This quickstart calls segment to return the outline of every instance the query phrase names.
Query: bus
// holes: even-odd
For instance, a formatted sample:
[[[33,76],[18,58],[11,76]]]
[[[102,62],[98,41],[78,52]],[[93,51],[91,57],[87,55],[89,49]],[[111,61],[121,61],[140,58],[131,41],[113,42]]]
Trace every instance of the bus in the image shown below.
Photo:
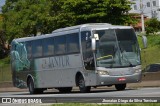
[[[66,93],[71,92],[73,87],[79,87],[80,92],[85,93],[90,91],[92,87],[106,86],[110,86],[114,85],[117,90],[125,90],[127,83],[136,83],[141,81],[141,65],[140,48],[138,44],[137,37],[134,30],[131,26],[123,26],[113,25],[106,23],[94,23],[90,24],[86,24],[69,27],[58,29],[49,34],[32,37],[27,37],[15,39],[11,42],[11,65],[12,73],[13,85],[18,88],[26,88],[28,87],[30,94],[41,93],[45,90],[54,88]]]

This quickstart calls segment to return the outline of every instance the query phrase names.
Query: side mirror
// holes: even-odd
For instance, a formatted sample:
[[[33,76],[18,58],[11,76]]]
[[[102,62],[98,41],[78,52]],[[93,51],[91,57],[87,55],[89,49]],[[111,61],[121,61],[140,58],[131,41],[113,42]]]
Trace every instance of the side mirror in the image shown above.
[[[147,37],[146,36],[142,36],[142,41],[145,49],[146,47],[147,49]]]
[[[99,40],[99,35],[98,34],[94,34],[94,35],[90,37],[92,41],[92,51],[96,51],[96,41]]]
[[[92,38],[92,51],[95,51],[96,49],[96,38]]]

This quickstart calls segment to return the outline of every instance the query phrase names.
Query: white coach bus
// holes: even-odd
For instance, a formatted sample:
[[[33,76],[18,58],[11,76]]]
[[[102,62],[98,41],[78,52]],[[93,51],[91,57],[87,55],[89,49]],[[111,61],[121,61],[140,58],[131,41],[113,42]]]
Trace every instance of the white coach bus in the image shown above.
[[[11,65],[12,69],[13,85],[19,88],[24,88],[28,87],[30,94],[41,93],[45,90],[51,88],[55,88],[62,92],[71,92],[72,87],[78,86],[81,92],[89,92],[92,87],[104,86],[108,86],[115,85],[116,90],[124,90],[127,83],[135,83],[141,81],[141,68],[140,49],[138,44],[136,35],[133,28],[129,26],[117,26],[105,23],[97,23],[93,24],[85,24],[71,27],[63,28],[54,31],[50,34],[33,37],[30,37],[14,39],[11,44]]]

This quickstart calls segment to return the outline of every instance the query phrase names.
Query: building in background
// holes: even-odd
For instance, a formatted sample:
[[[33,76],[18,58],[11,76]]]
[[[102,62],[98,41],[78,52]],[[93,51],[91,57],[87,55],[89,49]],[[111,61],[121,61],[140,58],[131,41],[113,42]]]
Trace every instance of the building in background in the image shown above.
[[[143,14],[149,18],[158,18],[156,19],[160,20],[160,0],[129,0],[135,4],[132,4],[131,7],[132,9],[128,12],[133,13],[137,13],[141,14],[142,11],[143,13]],[[142,3],[142,9],[141,6],[141,1]]]
[[[131,6],[131,11],[130,9],[129,13],[133,14],[133,13],[138,15],[133,18],[137,18],[139,20],[138,24],[133,26],[137,32],[145,32],[145,24],[143,24],[144,22],[150,18],[157,18],[160,22],[160,0],[130,0],[133,4]],[[143,14],[143,17],[145,17],[141,19],[142,16],[140,15]],[[143,19],[143,23],[142,24],[142,19]]]
[[[139,33],[140,32],[142,32],[142,27],[141,18],[141,14],[135,13],[134,14],[132,17],[132,18],[137,19],[138,23],[137,21],[137,24],[133,25],[130,26],[134,27],[135,31]],[[147,21],[149,18],[148,17],[144,15],[144,21]]]

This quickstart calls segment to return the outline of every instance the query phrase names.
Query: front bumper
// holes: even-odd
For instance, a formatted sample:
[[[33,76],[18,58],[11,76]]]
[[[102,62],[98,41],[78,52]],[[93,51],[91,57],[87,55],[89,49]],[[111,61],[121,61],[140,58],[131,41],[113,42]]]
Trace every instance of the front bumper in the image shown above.
[[[136,74],[129,75],[117,76],[103,75],[96,75],[98,76],[97,85],[102,86],[113,85],[117,84],[132,83],[136,83],[141,81],[141,75],[142,77],[141,73],[134,73]]]

